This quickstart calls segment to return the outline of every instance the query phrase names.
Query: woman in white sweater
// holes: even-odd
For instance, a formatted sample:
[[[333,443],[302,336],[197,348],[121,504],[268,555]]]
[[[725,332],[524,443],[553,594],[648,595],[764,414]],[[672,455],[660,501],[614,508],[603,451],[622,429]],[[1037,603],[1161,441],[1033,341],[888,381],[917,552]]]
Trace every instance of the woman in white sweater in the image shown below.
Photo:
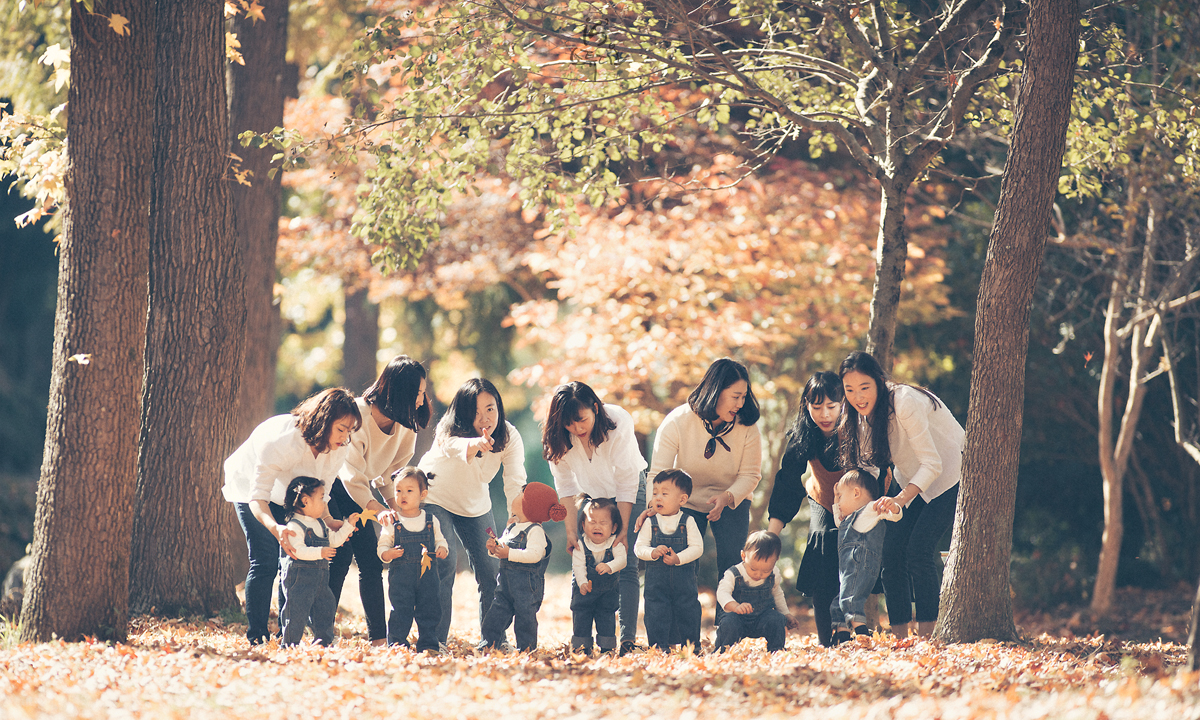
[[[425,508],[437,518],[444,534],[452,527],[467,554],[479,589],[480,623],[492,603],[496,587],[497,561],[489,556],[486,545],[495,530],[489,485],[502,466],[507,518],[514,500],[526,483],[523,442],[516,428],[507,422],[499,392],[487,379],[471,379],[460,388],[439,423],[434,444],[417,465],[431,477]],[[457,564],[457,550],[452,542],[448,557],[437,560],[441,590],[442,615],[437,634],[439,643],[447,643],[451,618],[453,586]]]
[[[429,423],[431,412],[425,368],[418,362],[404,354],[392,359],[377,379],[355,402],[363,418],[361,427],[351,436],[345,461],[331,490],[330,513],[339,520],[366,509],[378,513],[379,522],[390,524],[394,518],[394,491],[391,477],[394,472],[408,465],[413,456],[417,433]],[[356,561],[359,577],[359,588],[370,642],[377,645],[387,644],[387,633],[382,575],[383,565],[376,551],[376,529],[368,524],[341,546],[330,565],[330,586],[336,600],[340,598],[341,590],[352,559]],[[373,496],[372,487],[376,487],[388,505],[381,503]]]
[[[748,534],[751,496],[761,478],[761,441],[757,423],[760,413],[745,366],[731,359],[722,357],[709,367],[700,383],[688,397],[688,403],[673,410],[663,421],[656,434],[648,477],[652,480],[659,472],[671,468],[683,469],[692,478],[693,490],[682,510],[694,519],[702,536],[710,525],[717,550],[717,578],[740,561],[740,554]]]
[[[876,501],[876,510],[883,514],[907,508],[903,518],[888,530],[883,553],[882,576],[892,632],[902,637],[909,633],[915,600],[918,634],[926,636],[933,632],[940,606],[941,573],[937,547],[942,537],[952,526],[956,509],[965,435],[964,430],[942,402],[928,390],[890,382],[874,357],[862,351],[850,354],[840,366],[847,408],[842,412],[839,430],[843,468],[877,468],[880,473],[892,466],[900,493],[892,497],[883,497]]]

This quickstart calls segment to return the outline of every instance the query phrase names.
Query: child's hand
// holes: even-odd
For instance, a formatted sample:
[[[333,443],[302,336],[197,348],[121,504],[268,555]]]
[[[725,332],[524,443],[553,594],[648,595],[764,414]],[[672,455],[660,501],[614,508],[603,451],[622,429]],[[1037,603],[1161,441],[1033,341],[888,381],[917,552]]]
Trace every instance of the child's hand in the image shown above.
[[[579,585],[579,590],[581,595],[585,595],[589,593],[592,589],[592,584],[590,580]]]
[[[322,558],[327,559],[333,559],[337,552],[336,548],[328,547],[324,547],[320,549]]]
[[[448,557],[448,547],[438,547],[435,552],[435,557],[439,559],[444,559]]]
[[[602,575],[607,574],[611,574],[612,572],[611,568],[608,563],[600,563],[596,565],[596,573]]]
[[[361,517],[359,513],[353,513],[345,520],[353,526],[357,526],[358,523]]]
[[[753,612],[753,608],[752,604],[748,603],[741,603],[736,606],[732,611],[738,614],[750,614]]]
[[[404,547],[395,547],[389,550],[385,550],[381,556],[381,559],[388,562],[402,556],[404,551]]]
[[[798,628],[800,624],[798,619],[789,613],[783,617],[785,617],[786,627],[789,629],[794,629]]]
[[[679,558],[676,552],[671,549],[667,549],[666,553],[662,557],[662,559],[665,564],[674,566],[680,564]]]
[[[660,545],[653,549],[651,555],[652,560],[658,560],[671,551],[664,545]]]

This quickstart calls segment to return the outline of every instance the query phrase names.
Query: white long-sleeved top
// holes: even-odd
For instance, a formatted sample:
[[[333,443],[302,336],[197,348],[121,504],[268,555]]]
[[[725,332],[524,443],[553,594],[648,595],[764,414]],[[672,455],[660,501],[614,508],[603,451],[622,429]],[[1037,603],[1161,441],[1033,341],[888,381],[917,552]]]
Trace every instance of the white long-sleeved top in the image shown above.
[[[679,511],[671,515],[657,515],[660,530],[666,534],[672,534],[676,532],[681,521],[685,519],[688,543],[686,550],[677,553],[680,566],[699,559],[703,553],[703,539],[694,520],[680,511]],[[644,561],[654,561],[652,554],[656,546],[651,545],[652,526],[651,519],[647,517],[638,533],[634,548],[635,556]]]
[[[371,489],[372,483],[377,487],[384,498],[388,500],[394,498],[394,487],[391,481],[391,474],[409,464],[415,452],[416,432],[398,423],[394,424],[390,434],[383,431],[373,418],[370,405],[362,398],[356,398],[356,403],[362,416],[362,425],[351,436],[345,461],[337,474],[351,498],[364,509],[372,498]]]
[[[306,527],[314,531],[318,536],[322,535],[321,524],[318,519],[296,514],[288,522],[296,530],[298,536],[293,539],[293,547],[296,554],[296,559],[310,561],[322,559],[322,548],[317,546],[309,546],[304,543],[305,537],[304,527]],[[329,530],[329,546],[335,548],[340,547],[354,531],[357,525],[347,522],[343,522],[342,526],[338,531]]]
[[[287,414],[272,417],[260,424],[245,442],[227,458],[224,464],[225,482],[222,490],[226,501],[244,503],[260,500],[283,505],[287,486],[293,478],[300,476],[316,477],[324,482],[325,499],[328,500],[331,486],[345,460],[348,448],[343,446],[315,456],[297,426],[295,416]]]
[[[733,493],[735,507],[751,495],[761,478],[762,451],[760,434],[756,425],[736,424],[732,430],[720,438],[730,447],[729,452],[717,442],[713,457],[704,459],[704,449],[710,437],[702,419],[686,404],[676,408],[663,421],[656,434],[648,479],[648,483],[664,469],[681,468],[692,477],[693,489],[686,504],[688,508],[707,513],[713,508],[709,501],[725,491]]]
[[[526,538],[526,549],[510,548],[507,560],[518,563],[533,564],[540,562],[546,556],[547,546],[547,539],[545,533],[540,524],[529,522],[515,522],[507,527],[505,531],[498,540],[499,544],[507,545],[526,528],[530,528]]]
[[[395,547],[395,526],[390,523],[383,523],[381,528],[377,544],[377,554],[382,558],[382,553]],[[399,521],[402,527],[409,532],[419,532],[425,529],[427,511],[421,510],[418,515],[410,518],[402,515],[398,515]],[[440,527],[440,523],[436,515],[432,517],[435,544],[435,548],[425,548],[431,553],[436,553],[437,549],[448,548],[448,543]]]
[[[570,497],[585,493],[595,498],[613,498],[618,502],[633,503],[636,499],[641,471],[648,466],[640,451],[634,432],[634,420],[628,412],[616,405],[604,404],[603,409],[616,425],[604,442],[594,448],[590,459],[581,443],[572,437],[572,446],[558,462],[549,463],[554,483],[560,497]]]
[[[746,574],[744,563],[739,563],[724,572],[717,588],[716,593],[717,607],[723,608],[729,603],[735,601],[732,593],[735,587],[735,572],[739,574],[745,583],[752,587],[759,587],[766,581],[765,579],[756,581],[750,579]],[[782,587],[782,577],[777,566],[772,569],[775,581],[772,595],[776,608],[781,614],[788,615],[789,611]]]
[[[588,582],[586,567],[586,553],[591,552],[597,566],[604,561],[605,552],[614,546],[615,535],[603,543],[598,545],[593,543],[590,539],[583,537],[572,553],[572,572],[577,586]],[[627,551],[623,545],[617,545],[613,553],[613,560],[608,563],[612,575],[627,567]]]
[[[880,513],[876,511],[873,500],[862,507],[852,527],[857,533],[866,533],[872,530],[881,519],[893,522],[899,521],[903,516],[903,510],[902,506],[896,513]],[[848,516],[841,514],[840,508],[835,504],[834,513],[835,525],[840,527],[843,520]]]
[[[893,413],[888,424],[888,440],[896,481],[904,488],[910,483],[919,487],[921,497],[928,503],[961,481],[962,456],[965,442],[965,431],[940,399],[936,410],[928,396],[917,388],[899,384],[888,384],[893,400]],[[868,423],[860,422],[860,443],[863,448],[871,447],[870,431]]]
[[[468,456],[467,447],[472,438],[455,437],[439,431],[432,448],[421,458],[418,466],[427,473],[433,473],[437,476],[431,481],[426,503],[439,506],[454,514],[466,517],[479,517],[492,510],[488,485],[503,465],[504,490],[508,505],[506,515],[510,513],[513,500],[525,485],[527,477],[524,465],[524,447],[520,434],[512,424],[506,422],[508,440],[502,452],[484,452],[481,458],[472,453]]]

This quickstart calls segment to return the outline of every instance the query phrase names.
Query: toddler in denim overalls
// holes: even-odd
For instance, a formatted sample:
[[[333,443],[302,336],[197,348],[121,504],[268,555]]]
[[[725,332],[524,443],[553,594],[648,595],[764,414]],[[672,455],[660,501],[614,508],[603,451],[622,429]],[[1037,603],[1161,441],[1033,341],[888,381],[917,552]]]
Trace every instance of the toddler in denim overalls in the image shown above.
[[[581,537],[572,554],[572,567],[573,573],[571,606],[573,621],[572,649],[590,653],[593,646],[592,628],[594,623],[596,635],[595,642],[603,653],[615,651],[617,647],[616,618],[619,602],[618,573],[626,567],[627,551],[621,544],[614,547],[615,538],[623,529],[623,522],[616,502],[609,498],[594,498],[584,495],[578,523],[582,529]]]
[[[329,586],[329,561],[336,553],[335,548],[341,545],[355,530],[359,517],[357,513],[347,518],[336,531],[330,531],[323,518],[329,515],[322,481],[311,477],[301,476],[293,479],[286,490],[284,507],[291,515],[286,525],[301,541],[292,541],[295,559],[283,553],[281,560],[283,573],[281,585],[285,601],[279,615],[282,628],[282,645],[288,646],[300,643],[306,624],[312,627],[315,641],[323,646],[333,643],[337,603]]]
[[[545,573],[552,547],[540,523],[548,521],[562,521],[567,514],[553,489],[542,483],[530,482],[511,504],[513,516],[500,539],[490,538],[487,545],[490,554],[501,559],[495,595],[481,626],[482,641],[481,648],[501,648],[504,644],[508,626],[512,623],[518,648],[523,651],[536,650],[538,624],[536,615],[544,597]]]
[[[409,646],[408,637],[414,619],[418,629],[417,651],[437,652],[437,626],[441,618],[440,590],[438,565],[432,558],[444,559],[448,554],[448,545],[436,516],[421,508],[433,476],[412,465],[393,473],[395,499],[400,509],[395,522],[382,525],[377,550],[380,559],[389,563],[389,582],[388,593],[392,610],[387,625],[388,644]]]
[[[637,557],[646,562],[644,594],[644,618],[648,642],[655,647],[664,648],[687,643],[699,648],[701,612],[696,581],[696,562],[703,553],[703,541],[695,521],[680,509],[692,491],[691,477],[681,469],[668,469],[654,476],[652,495],[648,508],[656,512],[641,525],[634,548]]]
[[[787,627],[795,625],[784,596],[781,577],[776,564],[783,546],[778,535],[767,531],[759,531],[749,535],[741,555],[743,561],[727,570],[718,585],[716,593],[717,606],[725,610],[717,630],[716,650],[731,646],[744,638],[765,638],[769,652],[784,649]]]
[[[832,644],[836,645],[851,640],[851,628],[855,634],[868,635],[872,632],[866,624],[865,604],[879,577],[886,527],[880,520],[898,521],[902,516],[902,510],[896,513],[878,513],[874,502],[879,496],[879,485],[875,478],[859,470],[845,472],[834,488],[834,514],[838,529],[838,545],[840,592],[831,604]]]

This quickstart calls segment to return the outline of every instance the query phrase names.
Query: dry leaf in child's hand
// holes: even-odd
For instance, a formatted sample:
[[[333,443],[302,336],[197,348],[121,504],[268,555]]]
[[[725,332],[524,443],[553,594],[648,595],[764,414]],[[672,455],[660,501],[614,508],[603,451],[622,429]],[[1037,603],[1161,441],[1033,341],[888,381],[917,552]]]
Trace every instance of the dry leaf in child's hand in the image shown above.
[[[365,528],[368,521],[372,521],[379,523],[376,511],[368,508],[363,510],[359,514],[359,525]]]
[[[432,558],[426,546],[422,543],[421,547],[422,551],[422,556],[420,566],[420,576],[422,577],[432,564]]]

